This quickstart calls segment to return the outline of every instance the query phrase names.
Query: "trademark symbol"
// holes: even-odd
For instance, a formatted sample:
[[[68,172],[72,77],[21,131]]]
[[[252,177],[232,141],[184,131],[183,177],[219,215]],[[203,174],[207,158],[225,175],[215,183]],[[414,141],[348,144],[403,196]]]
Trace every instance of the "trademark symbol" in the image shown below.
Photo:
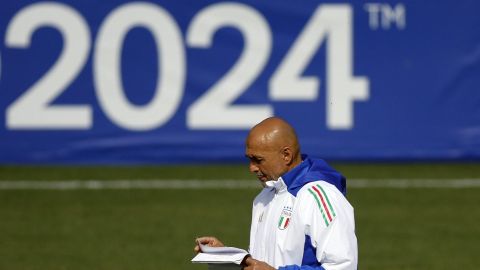
[[[364,6],[365,11],[369,14],[369,26],[371,30],[376,30],[380,28],[384,30],[389,30],[395,25],[397,29],[401,30],[405,29],[406,25],[406,11],[405,6],[401,3],[397,4],[393,6],[389,4],[381,3],[366,3]]]

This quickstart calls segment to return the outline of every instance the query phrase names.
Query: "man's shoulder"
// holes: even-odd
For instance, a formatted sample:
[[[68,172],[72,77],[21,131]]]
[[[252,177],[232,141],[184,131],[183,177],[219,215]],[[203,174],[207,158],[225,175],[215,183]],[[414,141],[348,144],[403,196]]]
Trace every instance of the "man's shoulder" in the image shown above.
[[[307,194],[312,193],[313,190],[317,194],[317,192],[326,193],[326,195],[335,196],[343,196],[343,195],[334,185],[322,180],[317,180],[319,181],[314,181],[306,183],[299,191],[299,195],[303,195]]]
[[[319,180],[307,183],[301,188],[298,194],[299,203],[304,207],[311,208],[315,209],[327,217],[330,214],[332,218],[336,215],[337,209],[346,207],[350,205],[343,194],[333,185],[327,182]]]

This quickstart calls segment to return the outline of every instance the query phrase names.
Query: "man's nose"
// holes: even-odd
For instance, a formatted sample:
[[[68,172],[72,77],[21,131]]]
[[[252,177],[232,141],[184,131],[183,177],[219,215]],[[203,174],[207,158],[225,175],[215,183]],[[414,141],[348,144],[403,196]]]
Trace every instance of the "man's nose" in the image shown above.
[[[249,168],[250,172],[255,173],[257,173],[259,170],[258,166],[257,166],[252,162],[249,163]]]

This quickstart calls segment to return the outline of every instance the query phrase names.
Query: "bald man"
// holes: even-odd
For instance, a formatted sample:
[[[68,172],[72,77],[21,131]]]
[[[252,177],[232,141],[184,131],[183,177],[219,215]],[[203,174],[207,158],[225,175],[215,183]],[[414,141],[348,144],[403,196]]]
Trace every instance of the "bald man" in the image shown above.
[[[253,205],[249,252],[251,256],[247,257],[242,264],[245,270],[279,269],[284,270],[310,270],[314,269],[337,270],[357,269],[357,242],[355,231],[353,208],[345,198],[346,188],[346,179],[321,159],[315,159],[301,154],[297,137],[293,128],[281,118],[273,117],[264,120],[251,129],[246,140],[246,156],[250,161],[249,170],[256,175],[264,188],[254,200]],[[200,237],[197,242],[214,246],[224,246],[216,237]],[[195,251],[200,252],[197,244]]]

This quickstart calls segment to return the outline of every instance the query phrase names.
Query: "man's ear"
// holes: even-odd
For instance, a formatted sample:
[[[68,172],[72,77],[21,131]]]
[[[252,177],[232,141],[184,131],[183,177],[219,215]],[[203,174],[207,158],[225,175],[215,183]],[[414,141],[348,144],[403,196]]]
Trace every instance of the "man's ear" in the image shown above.
[[[290,165],[293,161],[293,154],[292,150],[288,147],[284,147],[282,150],[283,159],[284,159],[286,165]]]

